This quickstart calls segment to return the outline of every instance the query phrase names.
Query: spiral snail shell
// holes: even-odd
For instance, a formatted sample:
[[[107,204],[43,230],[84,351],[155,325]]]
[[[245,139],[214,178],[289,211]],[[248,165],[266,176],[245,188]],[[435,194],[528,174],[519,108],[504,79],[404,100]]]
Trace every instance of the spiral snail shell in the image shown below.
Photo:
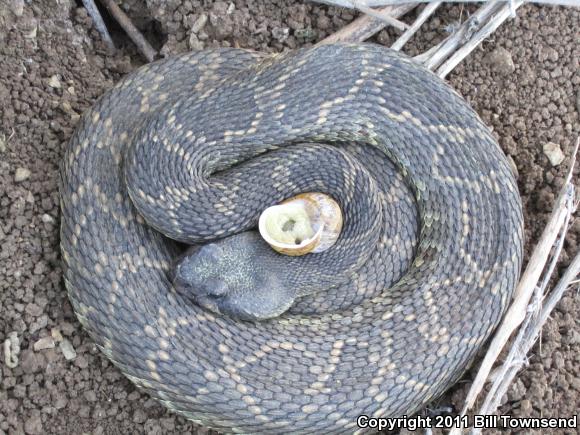
[[[331,247],[339,237],[342,228],[343,218],[339,204],[328,195],[316,192],[300,194],[288,199],[277,205],[271,206],[263,211],[259,219],[259,231],[262,237],[273,249],[282,254],[294,256],[323,252]]]

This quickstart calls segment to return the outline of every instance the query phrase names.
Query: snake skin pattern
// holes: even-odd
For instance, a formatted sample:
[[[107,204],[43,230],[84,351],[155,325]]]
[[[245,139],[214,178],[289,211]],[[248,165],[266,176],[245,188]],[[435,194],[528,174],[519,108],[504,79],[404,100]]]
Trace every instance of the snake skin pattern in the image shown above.
[[[402,55],[379,46],[336,44],[271,56],[235,49],[195,52],[150,64],[129,75],[107,93],[83,117],[66,150],[61,174],[62,244],[66,284],[76,315],[102,351],[129,379],[171,409],[203,425],[225,432],[248,433],[354,433],[358,415],[393,417],[413,413],[448,388],[461,375],[500,320],[517,281],[522,259],[523,220],[517,187],[505,157],[490,132],[463,99],[437,77]],[[173,262],[185,248],[152,227],[160,227],[173,239],[204,243],[256,225],[257,212],[307,186],[330,190],[360,205],[350,207],[341,238],[359,241],[342,245],[339,266],[324,262],[324,253],[301,257],[315,273],[318,260],[323,276],[327,266],[350,271],[344,283],[302,298],[287,313],[267,321],[242,321],[201,308],[174,289],[168,278]],[[325,176],[295,175],[303,165]],[[358,197],[362,186],[369,191],[367,201]],[[255,172],[263,166],[271,169],[266,177]],[[128,191],[124,178],[139,183]]]

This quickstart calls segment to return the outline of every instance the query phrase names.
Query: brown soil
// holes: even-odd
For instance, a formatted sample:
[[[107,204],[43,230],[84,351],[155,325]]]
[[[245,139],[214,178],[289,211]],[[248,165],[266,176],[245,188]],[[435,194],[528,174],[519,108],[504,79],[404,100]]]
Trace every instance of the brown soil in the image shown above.
[[[4,350],[0,350],[0,434],[204,433],[208,431],[172,414],[138,390],[100,354],[75,318],[63,287],[59,249],[59,200],[57,186],[60,155],[81,113],[125,74],[144,62],[118,26],[107,18],[119,51],[109,52],[80,3],[71,0],[49,1],[0,0],[0,342],[15,330],[21,347],[18,367],[12,369],[4,364]],[[448,79],[494,130],[503,149],[515,161],[526,217],[527,253],[537,240],[563,179],[566,162],[553,167],[542,150],[545,143],[554,142],[568,156],[580,131],[580,43],[580,10],[528,5],[463,62]],[[153,44],[165,55],[203,47],[236,46],[273,52],[312,44],[355,19],[351,11],[288,1],[200,1],[124,0],[123,6]],[[536,346],[526,366],[508,393],[500,412],[523,416],[570,416],[580,410],[580,304],[577,291],[568,291],[544,330],[540,346]],[[460,16],[474,9],[457,5],[443,7],[428,24],[426,30],[406,48],[411,55],[442,38]],[[577,219],[567,238],[562,268],[578,250],[580,223]],[[460,407],[466,388],[461,384],[430,408]],[[382,31],[375,39],[380,43],[394,42],[395,31]],[[68,341],[77,353],[74,359],[66,360],[62,345]]]

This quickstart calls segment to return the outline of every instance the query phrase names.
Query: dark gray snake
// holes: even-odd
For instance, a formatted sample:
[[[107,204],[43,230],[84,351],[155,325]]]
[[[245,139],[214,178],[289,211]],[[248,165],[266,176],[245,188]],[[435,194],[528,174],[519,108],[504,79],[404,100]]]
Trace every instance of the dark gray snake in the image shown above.
[[[354,433],[358,416],[398,416],[415,412],[457,380],[499,321],[516,285],[522,259],[522,213],[517,187],[501,149],[475,113],[448,85],[404,56],[376,45],[329,45],[277,55],[265,55],[234,49],[203,51],[152,63],[129,75],[105,95],[83,117],[66,150],[62,170],[62,251],[67,289],[76,314],[103,352],[134,382],[166,406],[203,425],[227,432],[264,433]],[[346,223],[336,246],[323,253],[294,258],[273,254],[251,231],[230,237],[255,226],[259,211],[301,191],[325,191],[340,201]],[[153,228],[177,240],[197,244],[211,243],[212,248],[199,248],[204,260],[191,294],[176,290],[171,282],[173,263],[185,248]],[[291,299],[294,305],[285,313],[268,321],[243,321],[234,317],[242,299],[262,308],[273,298]],[[212,300],[214,312],[195,302],[205,294]]]

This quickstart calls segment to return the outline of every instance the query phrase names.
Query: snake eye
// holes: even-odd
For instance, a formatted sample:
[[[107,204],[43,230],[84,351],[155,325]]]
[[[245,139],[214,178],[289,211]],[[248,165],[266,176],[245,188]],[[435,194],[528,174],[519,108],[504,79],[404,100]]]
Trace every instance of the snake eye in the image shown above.
[[[301,194],[287,200],[278,205],[270,207],[263,211],[259,220],[259,231],[262,237],[273,249],[282,254],[293,256],[298,256],[310,253],[318,253],[329,249],[337,240],[341,232],[343,219],[340,207],[336,201],[327,195],[315,192]]]

